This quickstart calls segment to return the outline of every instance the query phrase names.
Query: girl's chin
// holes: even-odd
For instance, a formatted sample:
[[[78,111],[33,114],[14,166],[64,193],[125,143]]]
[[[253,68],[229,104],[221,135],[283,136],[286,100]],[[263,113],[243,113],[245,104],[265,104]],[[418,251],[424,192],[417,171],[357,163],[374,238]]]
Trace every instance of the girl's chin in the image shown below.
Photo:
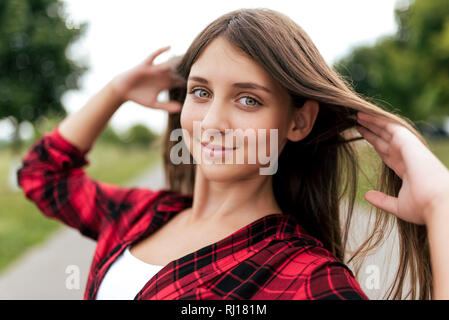
[[[199,167],[201,171],[206,178],[211,181],[221,182],[230,181],[234,181],[247,178],[254,175],[258,173],[260,166],[256,165],[230,164],[205,164],[204,162],[200,164],[197,164],[197,168]]]

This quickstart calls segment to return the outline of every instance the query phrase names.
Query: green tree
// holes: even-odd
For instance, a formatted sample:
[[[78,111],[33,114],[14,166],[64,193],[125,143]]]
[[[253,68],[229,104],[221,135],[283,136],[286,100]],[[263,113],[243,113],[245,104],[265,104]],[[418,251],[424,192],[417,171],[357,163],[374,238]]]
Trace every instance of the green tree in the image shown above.
[[[393,35],[380,38],[374,46],[362,46],[355,49],[349,54],[335,63],[333,67],[350,81],[358,92],[367,97],[372,97],[371,101],[390,110],[398,112],[414,121],[424,120],[449,115],[449,2],[445,0],[416,0],[405,5],[399,6],[395,9],[395,15],[398,26],[397,32]]]
[[[20,141],[18,131],[18,127],[21,122],[26,120],[34,123],[47,115],[65,116],[66,112],[61,103],[61,96],[68,90],[79,88],[78,79],[87,70],[87,66],[78,64],[67,57],[66,53],[70,45],[76,40],[83,35],[87,27],[86,22],[76,27],[66,18],[64,4],[58,0],[1,0],[0,5],[0,118],[9,117],[16,129],[13,140],[14,149],[20,148]]]
[[[123,140],[126,145],[131,145],[147,147],[157,140],[159,136],[151,130],[146,126],[142,124],[136,124],[131,127],[125,132]]]
[[[121,138],[120,134],[117,133],[112,126],[108,123],[98,138],[98,141],[103,143],[110,144],[118,146],[123,146],[124,142],[123,138]]]

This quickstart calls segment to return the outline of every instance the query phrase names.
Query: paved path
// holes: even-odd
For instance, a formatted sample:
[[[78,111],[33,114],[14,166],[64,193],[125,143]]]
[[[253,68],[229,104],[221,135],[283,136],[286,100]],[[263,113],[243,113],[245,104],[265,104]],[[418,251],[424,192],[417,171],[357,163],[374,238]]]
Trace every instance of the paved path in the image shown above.
[[[54,234],[43,244],[32,248],[0,275],[0,299],[49,299],[53,300],[82,299],[90,265],[96,245],[95,242],[83,236],[76,230],[63,226],[62,230]],[[395,269],[397,261],[394,259],[397,255],[392,245],[395,241],[394,237],[390,237],[386,243],[377,254],[368,258],[361,269],[358,279],[363,291],[372,299],[378,299],[382,298],[386,288],[386,284],[390,283],[393,275],[391,271]],[[161,163],[158,163],[137,179],[126,184],[135,186],[159,189],[165,187]],[[367,210],[359,207],[355,209],[352,233],[355,237],[352,241],[356,243],[367,234],[364,228],[369,220]],[[80,279],[78,288],[71,281],[79,270]],[[384,259],[390,255],[394,257],[390,263]],[[367,281],[371,278],[380,282]]]
[[[96,242],[82,235],[75,229],[62,225],[61,229],[56,232],[43,244],[33,247],[20,258],[11,264],[0,276],[0,299],[32,299],[55,300],[75,300],[82,299],[92,258],[96,247]],[[159,162],[138,178],[126,184],[126,185],[159,189],[164,187],[164,180],[163,171]],[[79,275],[79,288],[76,287],[77,282],[72,281]]]

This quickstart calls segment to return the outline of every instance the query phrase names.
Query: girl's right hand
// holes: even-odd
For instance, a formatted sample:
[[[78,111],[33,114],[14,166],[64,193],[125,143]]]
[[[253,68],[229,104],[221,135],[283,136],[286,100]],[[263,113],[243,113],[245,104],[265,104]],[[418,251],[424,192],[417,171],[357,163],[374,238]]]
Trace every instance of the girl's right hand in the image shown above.
[[[171,113],[180,112],[182,107],[180,103],[176,101],[158,101],[157,98],[160,92],[171,88],[184,86],[187,82],[180,75],[176,73],[176,68],[183,56],[175,56],[163,63],[156,65],[152,64],[157,56],[170,48],[170,45],[159,49],[152,53],[142,62],[133,68],[114,77],[110,84],[118,95],[121,102],[132,101],[147,107],[165,110]]]

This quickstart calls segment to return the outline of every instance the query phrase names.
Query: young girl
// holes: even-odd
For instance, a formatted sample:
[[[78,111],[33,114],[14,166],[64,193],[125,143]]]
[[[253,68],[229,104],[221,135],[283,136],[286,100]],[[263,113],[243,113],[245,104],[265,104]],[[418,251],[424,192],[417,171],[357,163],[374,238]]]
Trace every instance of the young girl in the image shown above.
[[[449,298],[449,253],[445,248],[449,223],[449,171],[429,150],[423,138],[407,120],[371,104],[358,95],[345,80],[327,65],[306,33],[287,16],[269,9],[241,9],[223,15],[206,27],[195,39],[184,55],[155,66],[154,59],[169,47],[159,49],[134,68],[115,77],[80,110],[64,119],[52,132],[47,133],[29,150],[18,173],[18,181],[25,193],[45,215],[59,220],[98,242],[83,299],[367,299],[344,258],[357,185],[357,159],[353,141],[364,138],[373,146],[383,161],[379,191],[368,191],[364,198],[378,209],[376,224],[372,234],[354,255],[367,252],[366,244],[377,243],[392,217],[399,232],[399,268],[389,296],[414,299]],[[169,189],[125,188],[93,180],[82,169],[88,162],[86,155],[114,112],[127,100],[170,112],[165,136],[164,163]],[[267,176],[259,173],[265,164],[258,160],[251,163],[247,160],[259,148],[270,151],[273,143],[277,146],[277,170]],[[240,139],[242,134],[237,133],[236,141],[227,139],[228,130],[276,130],[276,139]],[[173,151],[179,142],[189,151],[190,162],[176,162]],[[225,155],[243,156],[244,163],[216,163]],[[340,223],[340,200],[349,202],[343,229]],[[156,100],[158,93],[168,88],[170,101],[162,102]],[[408,271],[411,275],[410,290],[405,296],[402,291]],[[182,141],[176,141],[170,136],[175,129],[182,129]],[[204,133],[212,129],[223,137],[211,140]],[[194,128],[199,122],[201,136],[195,136]]]

